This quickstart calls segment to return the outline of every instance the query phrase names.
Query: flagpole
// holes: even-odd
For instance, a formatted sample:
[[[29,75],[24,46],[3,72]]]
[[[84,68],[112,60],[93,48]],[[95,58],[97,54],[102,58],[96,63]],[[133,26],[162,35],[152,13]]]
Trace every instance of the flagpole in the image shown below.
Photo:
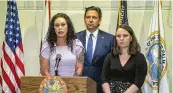
[[[48,1],[49,4],[48,3],[49,7],[50,11],[49,12],[49,23],[51,19],[51,0],[49,0],[49,3]]]
[[[121,7],[122,5],[121,4],[121,0],[119,0],[119,6],[118,19],[118,25],[121,25],[121,9],[122,11]]]
[[[156,0],[155,3],[156,1],[157,9],[156,8],[157,12],[158,18],[157,16],[158,23],[157,21],[158,28],[158,32],[159,32],[158,36],[159,38],[158,37],[159,41],[160,44],[160,37],[161,39],[160,32],[160,27],[159,22],[160,24],[159,19],[159,1],[161,0]],[[160,79],[160,74],[159,76],[160,70],[160,63],[158,63],[158,78],[157,76],[158,80],[157,93],[159,93]],[[160,57],[161,55],[161,53],[160,50],[158,54]],[[159,45],[159,47],[159,51],[161,48]],[[161,60],[162,59],[158,60],[161,61]]]

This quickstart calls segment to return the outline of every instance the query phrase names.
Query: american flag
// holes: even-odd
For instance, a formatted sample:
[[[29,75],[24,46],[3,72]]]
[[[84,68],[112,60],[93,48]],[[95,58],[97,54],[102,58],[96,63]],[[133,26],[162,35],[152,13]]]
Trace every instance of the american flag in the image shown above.
[[[5,39],[2,46],[2,57],[0,61],[0,89],[1,89],[0,93],[20,93],[20,77],[25,75],[23,59],[23,48],[21,34],[20,26],[19,22],[18,13],[16,2],[15,0],[10,0],[8,1],[7,2],[7,13],[6,17],[5,30],[4,35],[5,33]]]

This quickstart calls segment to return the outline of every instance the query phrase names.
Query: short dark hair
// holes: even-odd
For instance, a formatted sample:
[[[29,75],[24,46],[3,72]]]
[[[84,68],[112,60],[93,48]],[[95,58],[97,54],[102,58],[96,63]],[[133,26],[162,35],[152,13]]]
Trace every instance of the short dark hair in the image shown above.
[[[91,6],[86,8],[85,9],[85,13],[84,17],[86,17],[86,13],[91,10],[95,10],[98,14],[100,20],[102,17],[102,12],[100,8],[95,6]]]
[[[54,27],[54,22],[57,18],[61,17],[59,18],[64,18],[66,20],[68,28],[66,42],[69,47],[71,47],[72,51],[73,49],[72,45],[73,47],[73,40],[77,38],[76,34],[74,33],[76,33],[72,22],[69,16],[63,13],[58,13],[54,15],[51,20],[49,26],[46,39],[50,47],[50,50],[53,51],[54,49],[54,45],[57,41],[57,38]]]
[[[121,25],[119,25],[117,29],[118,30],[120,28],[125,29],[132,37],[132,41],[130,43],[129,49],[128,53],[131,55],[135,55],[136,53],[141,51],[141,49],[137,39],[132,28],[130,26],[123,24]],[[116,38],[114,42],[115,42],[115,44],[113,50],[113,54],[116,55],[121,54],[121,52],[117,44]]]

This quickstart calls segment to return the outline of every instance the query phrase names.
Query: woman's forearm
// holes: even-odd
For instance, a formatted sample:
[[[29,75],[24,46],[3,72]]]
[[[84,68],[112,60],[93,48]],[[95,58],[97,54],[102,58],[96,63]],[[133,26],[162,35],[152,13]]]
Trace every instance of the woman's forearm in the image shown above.
[[[42,71],[40,72],[42,76],[49,76],[50,74],[49,75],[48,71]]]
[[[134,84],[133,84],[123,93],[137,93],[138,89],[139,90],[137,86]]]
[[[82,75],[83,69],[83,64],[82,63],[78,63],[77,66],[76,70],[75,75],[80,76]]]
[[[111,93],[110,90],[110,88],[109,83],[104,83],[102,84],[103,92],[106,93]]]
[[[50,76],[49,71],[49,61],[43,57],[41,55],[40,57],[40,74],[43,76]]]

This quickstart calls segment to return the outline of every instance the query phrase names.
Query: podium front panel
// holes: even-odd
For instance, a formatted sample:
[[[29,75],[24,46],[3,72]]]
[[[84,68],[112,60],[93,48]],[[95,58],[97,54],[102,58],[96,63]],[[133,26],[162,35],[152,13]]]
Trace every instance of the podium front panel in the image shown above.
[[[91,79],[87,77],[61,77],[64,82],[66,83],[67,87],[67,89],[68,93],[96,93],[96,85],[95,81],[94,81]],[[39,90],[41,82],[47,77],[43,77],[39,76],[41,77],[37,76],[39,77],[31,76],[23,76],[25,77],[21,77],[21,93],[39,93]]]

